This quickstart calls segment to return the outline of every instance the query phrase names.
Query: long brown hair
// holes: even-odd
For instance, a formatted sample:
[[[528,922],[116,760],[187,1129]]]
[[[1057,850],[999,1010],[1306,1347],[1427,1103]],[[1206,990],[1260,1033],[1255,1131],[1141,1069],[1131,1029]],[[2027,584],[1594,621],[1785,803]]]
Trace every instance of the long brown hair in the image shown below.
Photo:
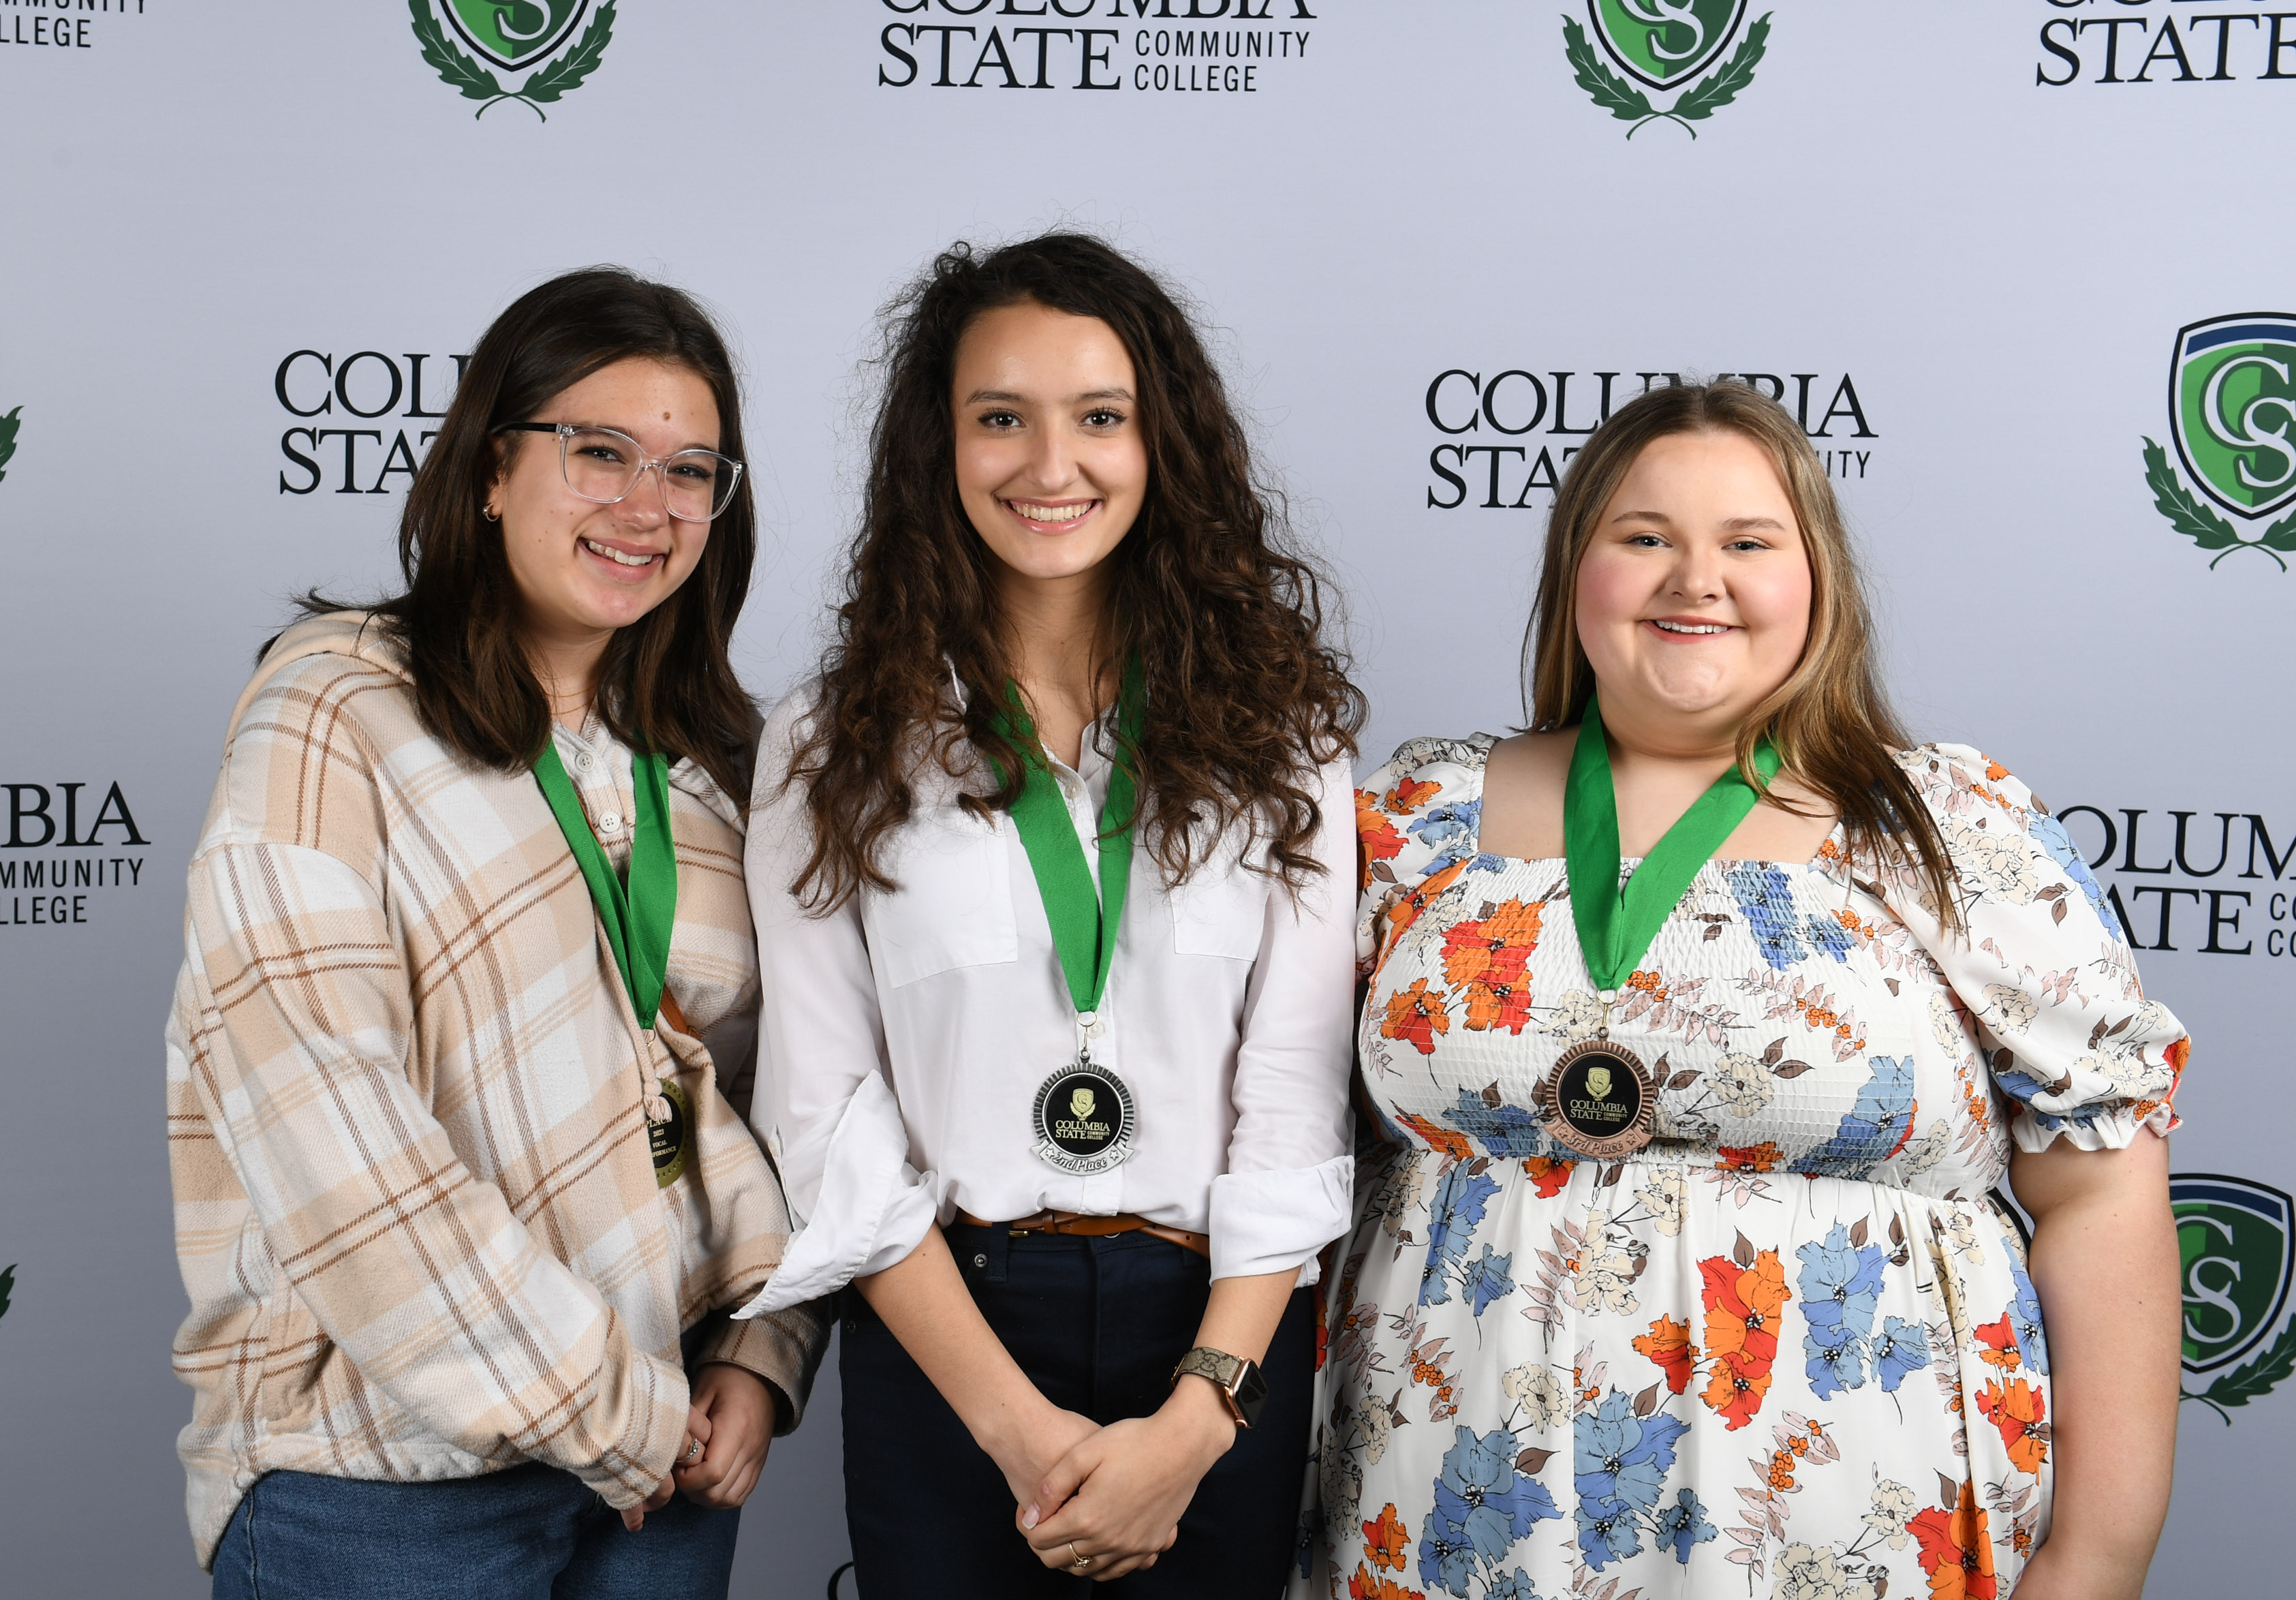
[[[1318,574],[1289,540],[1281,497],[1255,480],[1245,434],[1195,328],[1172,292],[1126,256],[1090,236],[1057,232],[979,254],[958,242],[882,311],[882,398],[872,431],[861,525],[850,551],[845,596],[820,670],[816,710],[785,782],[805,784],[814,846],[791,890],[816,910],[837,907],[862,889],[891,889],[881,856],[887,835],[912,814],[916,762],[928,758],[955,777],[977,770],[959,745],[988,759],[995,786],[964,801],[980,810],[1008,808],[1021,794],[1022,756],[992,720],[1013,674],[992,555],[964,511],[955,482],[952,388],[958,342],[973,320],[988,310],[1029,302],[1106,324],[1132,359],[1151,477],[1138,519],[1111,555],[1111,602],[1101,634],[1110,669],[1136,656],[1144,668],[1149,716],[1135,757],[1143,840],[1168,882],[1185,880],[1218,834],[1239,825],[1253,845],[1265,839],[1275,870],[1294,886],[1317,868],[1309,846],[1321,820],[1313,767],[1354,751],[1364,707],[1339,652],[1326,642]]]
[[[1576,625],[1576,584],[1580,563],[1606,508],[1641,452],[1658,438],[1723,430],[1743,436],[1769,452],[1801,530],[1813,582],[1808,637],[1794,672],[1746,717],[1735,737],[1738,768],[1759,792],[1768,793],[1751,758],[1762,737],[1770,737],[1790,773],[1832,804],[1857,851],[1916,871],[1948,928],[1959,923],[1953,868],[1938,826],[1911,779],[1892,756],[1912,743],[1881,689],[1872,661],[1872,622],[1838,500],[1800,425],[1781,406],[1743,383],[1668,386],[1637,398],[1604,422],[1568,469],[1550,518],[1536,604],[1522,651],[1529,729],[1555,732],[1581,721],[1595,682]],[[1772,803],[1800,815],[1799,808],[1773,796]]]
[[[402,511],[398,546],[405,592],[369,606],[407,654],[419,718],[429,732],[475,763],[512,772],[530,766],[549,736],[550,705],[521,643],[521,603],[498,524],[483,519],[488,491],[516,450],[554,447],[536,435],[495,433],[501,423],[525,421],[566,388],[620,360],[644,357],[687,369],[709,387],[719,414],[719,453],[742,459],[739,384],[724,340],[705,310],[685,292],[614,267],[568,272],[525,293],[501,314],[480,339]],[[746,596],[757,545],[754,504],[746,473],[726,509],[712,523],[699,566],[669,600],[612,636],[602,664],[597,710],[616,736],[636,750],[693,759],[736,800],[747,796],[755,712],[728,660],[727,644]],[[308,613],[355,609],[312,592],[299,600]]]

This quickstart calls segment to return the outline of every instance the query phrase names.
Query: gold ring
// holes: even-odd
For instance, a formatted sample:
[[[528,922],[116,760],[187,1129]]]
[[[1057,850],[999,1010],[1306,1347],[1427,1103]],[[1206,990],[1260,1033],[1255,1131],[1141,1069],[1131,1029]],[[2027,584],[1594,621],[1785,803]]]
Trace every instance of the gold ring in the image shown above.
[[[1073,1566],[1079,1571],[1088,1569],[1094,1558],[1091,1555],[1078,1553],[1075,1541],[1071,1540],[1068,1543],[1071,1553]]]

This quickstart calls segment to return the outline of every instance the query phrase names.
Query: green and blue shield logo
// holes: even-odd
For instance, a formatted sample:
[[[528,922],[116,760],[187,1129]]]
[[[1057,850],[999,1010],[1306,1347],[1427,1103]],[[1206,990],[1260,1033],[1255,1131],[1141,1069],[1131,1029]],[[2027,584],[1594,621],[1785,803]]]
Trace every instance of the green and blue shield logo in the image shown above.
[[[2284,313],[2248,313],[2210,318],[2179,329],[2172,355],[2169,384],[2169,431],[2182,476],[2159,444],[2145,439],[2147,479],[2156,506],[2178,532],[2215,554],[2211,568],[2236,550],[2259,549],[2284,570],[2296,550],[2296,317]],[[2289,514],[2251,534],[2241,528],[2285,511]]]
[[[572,30],[587,7],[587,0],[447,0],[444,8],[456,33],[485,59],[510,71],[521,70],[553,53]]]
[[[1698,76],[1720,55],[1734,37],[1748,6],[1748,0],[1589,0],[1589,17],[1593,30],[1611,59],[1632,78],[1651,88],[1667,92]]]
[[[2284,1330],[2264,1355],[2238,1367],[2279,1330],[2296,1261],[2292,1247],[2292,1204],[2290,1195],[2267,1185],[2217,1174],[2183,1174],[2170,1178],[2170,1197],[2178,1240],[2183,1300],[2183,1366],[2194,1378],[2222,1373],[2207,1390],[2185,1393],[2218,1407],[2243,1405],[2269,1391],[2296,1364],[2296,1330]]]
[[[2186,473],[2212,501],[2243,519],[2267,517],[2296,501],[2296,317],[2276,315],[2246,315],[2213,319],[2180,329],[2171,375],[2171,429]]]

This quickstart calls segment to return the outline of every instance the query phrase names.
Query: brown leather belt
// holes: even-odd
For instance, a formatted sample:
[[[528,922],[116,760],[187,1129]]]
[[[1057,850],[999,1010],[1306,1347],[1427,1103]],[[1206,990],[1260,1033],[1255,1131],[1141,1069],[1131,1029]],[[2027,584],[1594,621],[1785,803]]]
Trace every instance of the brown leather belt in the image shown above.
[[[1138,1231],[1181,1247],[1209,1259],[1209,1235],[1155,1223],[1131,1213],[1107,1216],[1096,1216],[1050,1210],[1005,1223],[990,1222],[959,1210],[955,1219],[964,1226],[981,1227],[1005,1227],[1013,1235],[1037,1233],[1096,1237]]]

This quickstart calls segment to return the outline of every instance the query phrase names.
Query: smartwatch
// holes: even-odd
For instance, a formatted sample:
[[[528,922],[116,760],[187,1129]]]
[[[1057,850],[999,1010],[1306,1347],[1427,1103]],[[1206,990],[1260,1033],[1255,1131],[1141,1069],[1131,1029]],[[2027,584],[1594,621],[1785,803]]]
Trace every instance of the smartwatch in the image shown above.
[[[1257,1364],[1201,1345],[1190,1350],[1175,1367],[1171,1379],[1175,1384],[1185,1375],[1194,1374],[1209,1380],[1220,1391],[1234,1421],[1240,1426],[1251,1429],[1259,1421],[1267,1399],[1267,1388]]]

